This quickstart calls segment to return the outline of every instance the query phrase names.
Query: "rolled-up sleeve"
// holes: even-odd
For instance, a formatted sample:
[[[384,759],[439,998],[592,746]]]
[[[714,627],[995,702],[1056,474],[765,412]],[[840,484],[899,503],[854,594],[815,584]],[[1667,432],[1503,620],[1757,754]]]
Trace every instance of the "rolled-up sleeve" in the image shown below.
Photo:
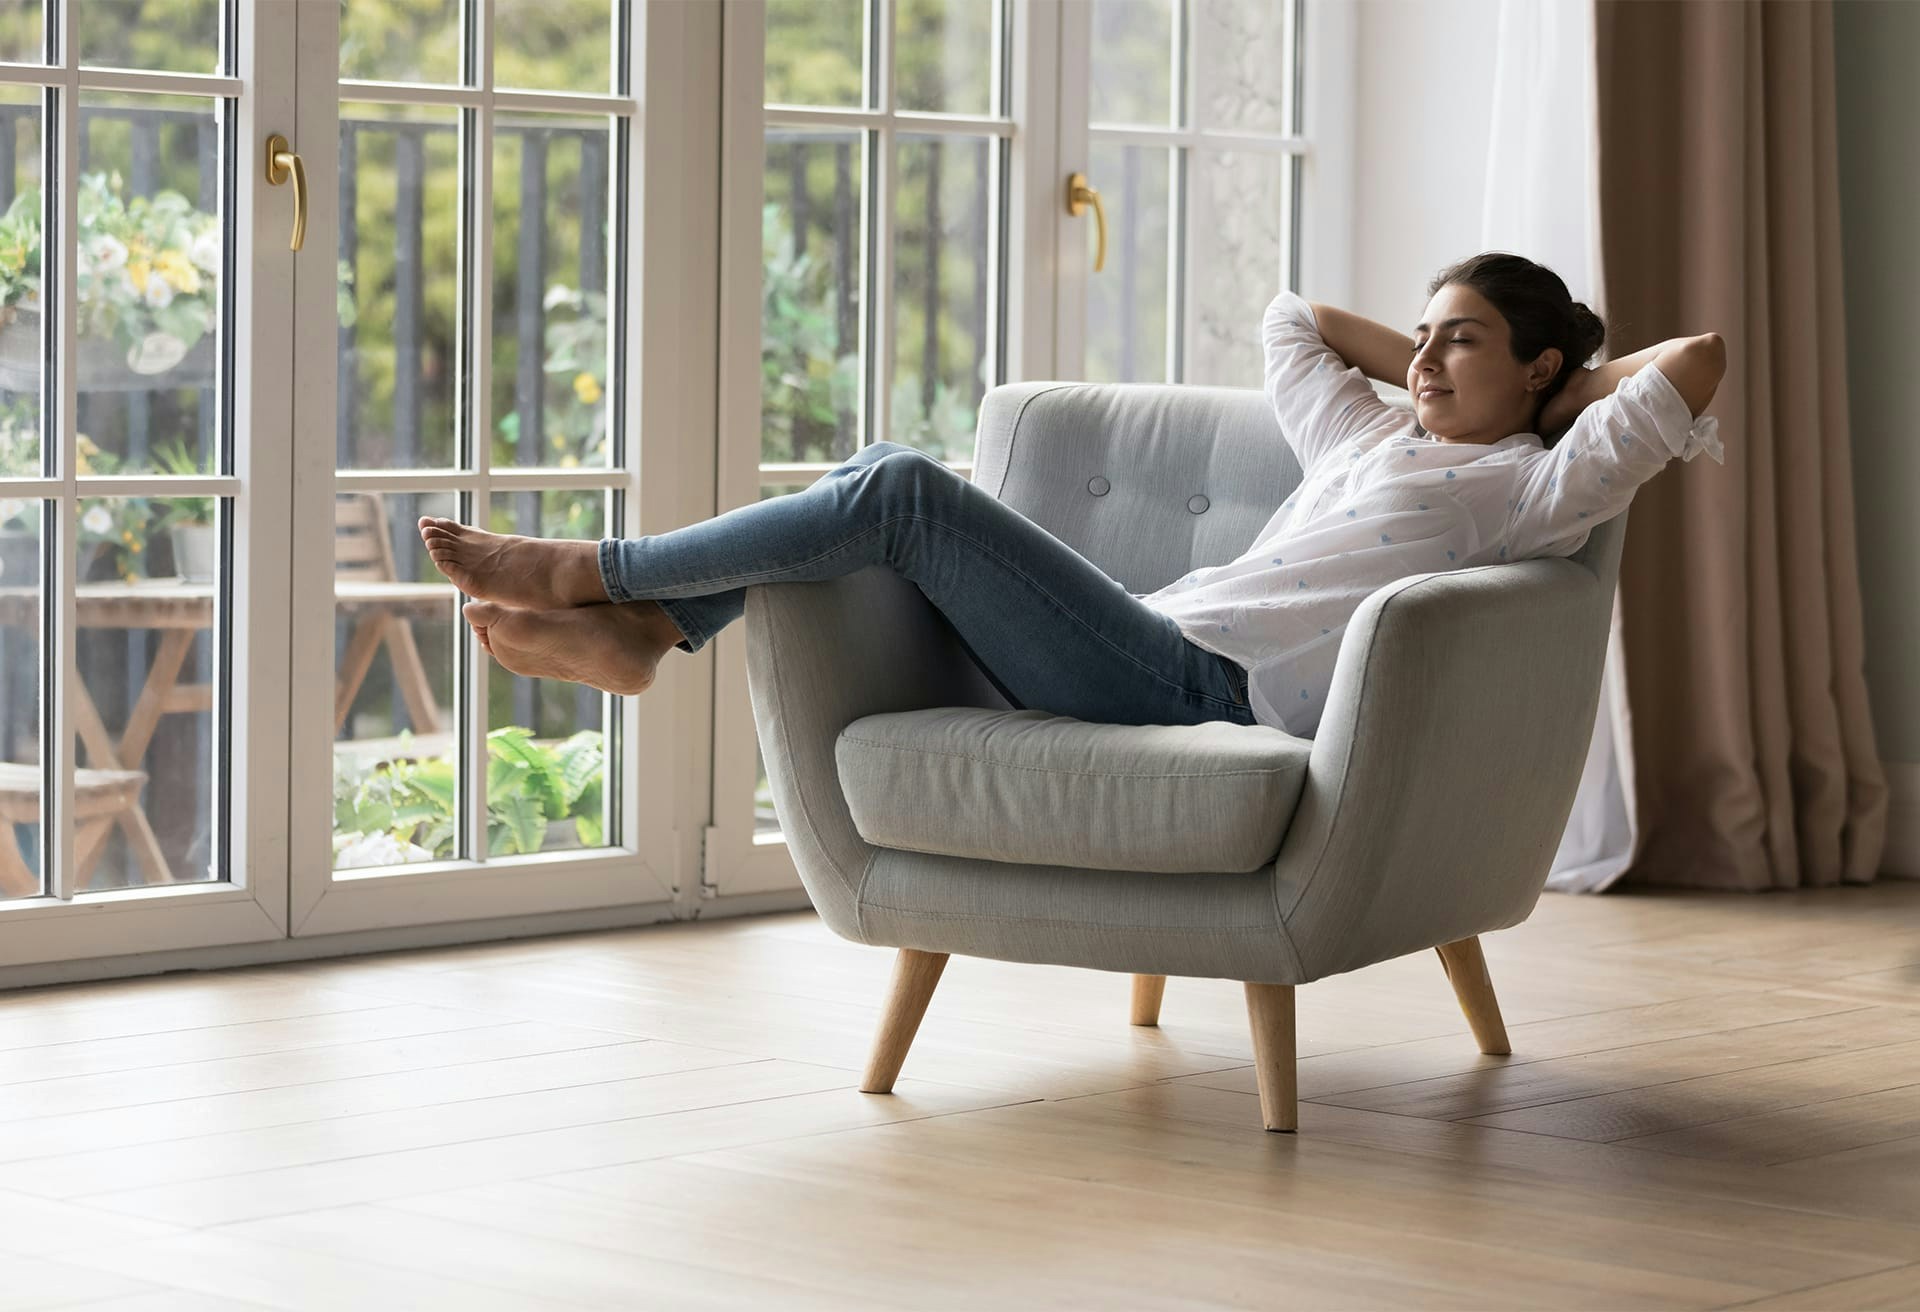
[[[1704,415],[1696,419],[1670,379],[1651,361],[1619,384],[1613,393],[1587,406],[1555,447],[1543,451],[1520,467],[1509,517],[1507,538],[1513,558],[1568,554],[1579,548],[1592,528],[1625,510],[1637,489],[1676,456],[1686,462],[1705,451],[1716,463],[1725,464],[1716,418]]]
[[[1305,470],[1322,456],[1373,430],[1398,426],[1403,416],[1377,394],[1361,369],[1350,366],[1323,340],[1310,304],[1296,292],[1283,290],[1270,304],[1263,319],[1262,333],[1265,361],[1265,389],[1284,436]]]

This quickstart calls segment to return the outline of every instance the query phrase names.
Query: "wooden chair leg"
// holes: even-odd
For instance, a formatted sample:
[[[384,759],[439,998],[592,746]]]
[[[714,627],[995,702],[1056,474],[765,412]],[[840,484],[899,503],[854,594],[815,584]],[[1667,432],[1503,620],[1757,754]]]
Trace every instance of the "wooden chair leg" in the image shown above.
[[[1263,1123],[1268,1132],[1297,1132],[1298,1124],[1294,986],[1245,982]]]
[[[1475,936],[1437,947],[1436,951],[1481,1051],[1493,1055],[1511,1054],[1511,1049],[1478,938]]]
[[[19,849],[15,824],[11,819],[0,822],[5,824],[5,833],[0,836],[0,895],[11,897],[37,896],[41,890],[41,879],[26,863]]]
[[[1138,1026],[1157,1026],[1166,983],[1166,976],[1135,974],[1132,978],[1131,1024]]]
[[[883,1015],[860,1088],[867,1093],[890,1093],[950,954],[934,953],[902,948],[898,952]]]
[[[417,733],[437,733],[442,728],[440,712],[409,621],[395,616],[386,627],[385,633],[393,674]]]

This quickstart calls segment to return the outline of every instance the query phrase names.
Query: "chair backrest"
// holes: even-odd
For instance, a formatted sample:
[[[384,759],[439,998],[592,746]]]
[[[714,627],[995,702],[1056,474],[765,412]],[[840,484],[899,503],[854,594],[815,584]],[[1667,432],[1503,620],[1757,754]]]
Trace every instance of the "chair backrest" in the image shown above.
[[[384,582],[395,581],[397,574],[383,501],[378,493],[345,493],[335,496],[335,577]]]
[[[999,386],[986,393],[980,412],[973,480],[1089,558],[1136,595],[1152,592],[1197,567],[1228,563],[1251,546],[1257,534],[1304,476],[1263,391],[1183,385],[1029,382]],[[1596,527],[1573,560],[1593,572],[1611,593],[1618,563],[1623,522],[1615,519]]]

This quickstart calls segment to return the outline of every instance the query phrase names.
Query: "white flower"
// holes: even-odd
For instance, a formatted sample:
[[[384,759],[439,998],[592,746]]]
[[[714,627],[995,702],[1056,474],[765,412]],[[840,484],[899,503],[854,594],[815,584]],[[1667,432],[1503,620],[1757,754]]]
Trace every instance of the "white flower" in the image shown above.
[[[188,248],[189,257],[194,264],[204,271],[212,273],[218,272],[222,253],[222,242],[217,230],[210,229],[193,239]]]
[[[400,841],[383,831],[350,837],[343,845],[343,835],[336,835],[335,868],[385,866],[432,860],[434,855],[428,850],[410,842]]]
[[[173,301],[175,293],[171,284],[156,274],[148,276],[144,296],[145,301],[148,306],[155,309],[164,309]]]
[[[82,517],[81,523],[83,530],[96,535],[104,535],[112,529],[112,519],[110,513],[104,506],[97,505],[88,509]]]
[[[89,238],[84,248],[90,264],[90,271],[97,275],[101,275],[125,268],[128,258],[128,248],[111,234],[101,233]]]

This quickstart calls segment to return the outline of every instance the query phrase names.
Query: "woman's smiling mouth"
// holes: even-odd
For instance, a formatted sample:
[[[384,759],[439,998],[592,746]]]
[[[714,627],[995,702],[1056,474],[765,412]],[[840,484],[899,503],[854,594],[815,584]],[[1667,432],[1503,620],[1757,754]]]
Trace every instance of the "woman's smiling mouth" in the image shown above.
[[[1422,387],[1417,395],[1421,398],[1426,398],[1451,394],[1450,389],[1445,389],[1430,387]]]

